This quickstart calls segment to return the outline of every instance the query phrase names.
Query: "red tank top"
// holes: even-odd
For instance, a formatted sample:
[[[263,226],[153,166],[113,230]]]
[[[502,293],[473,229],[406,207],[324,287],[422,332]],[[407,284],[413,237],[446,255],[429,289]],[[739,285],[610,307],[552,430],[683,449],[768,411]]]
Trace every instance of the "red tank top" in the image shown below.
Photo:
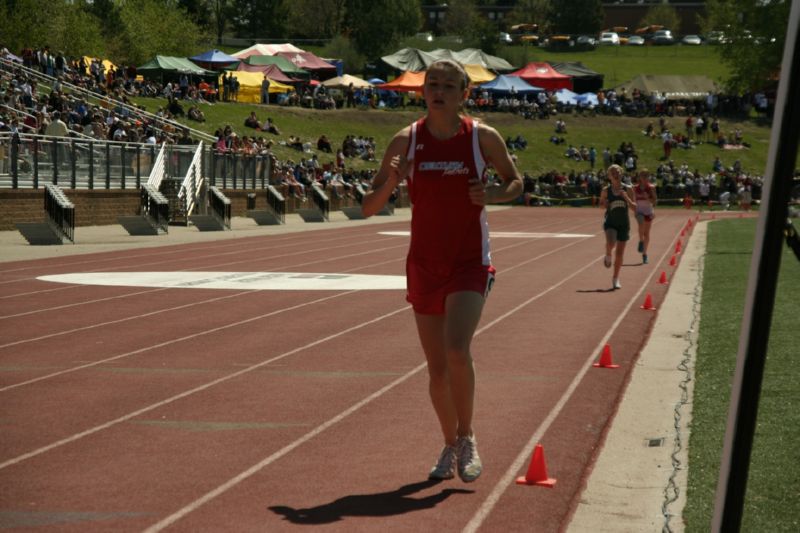
[[[444,140],[437,139],[427,130],[424,118],[412,124],[408,158],[413,160],[413,168],[408,181],[410,199],[412,204],[411,239],[409,259],[432,268],[448,270],[457,265],[490,265],[488,227],[485,207],[471,204],[468,193],[470,179],[477,177],[485,183],[485,162],[479,147],[477,123],[472,119],[462,118],[458,132],[451,138]]]

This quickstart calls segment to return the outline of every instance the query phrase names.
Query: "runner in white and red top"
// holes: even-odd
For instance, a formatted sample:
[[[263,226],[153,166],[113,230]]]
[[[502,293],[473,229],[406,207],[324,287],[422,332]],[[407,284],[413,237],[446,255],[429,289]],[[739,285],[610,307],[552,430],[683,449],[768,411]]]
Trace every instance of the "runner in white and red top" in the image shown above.
[[[391,141],[370,189],[361,201],[364,216],[371,216],[382,209],[398,185],[407,178],[412,208],[411,243],[407,259],[407,299],[413,305],[419,336],[428,364],[430,397],[440,425],[445,445],[429,475],[430,479],[450,479],[457,473],[464,482],[475,481],[483,469],[472,428],[475,376],[470,347],[494,273],[490,260],[485,204],[511,201],[522,194],[522,180],[508,153],[504,140],[495,129],[460,114],[462,103],[468,95],[468,78],[462,66],[451,59],[433,62],[427,69],[423,92],[428,111],[426,117],[399,131]],[[502,179],[502,183],[487,185],[483,171],[490,163]]]
[[[639,241],[638,250],[642,255],[642,260],[643,264],[648,264],[648,257],[647,253],[650,240],[650,231],[652,222],[655,216],[654,210],[657,200],[656,191],[654,186],[650,181],[650,172],[646,169],[642,169],[637,174],[636,178],[637,182],[633,189],[636,206],[635,216],[638,224]]]

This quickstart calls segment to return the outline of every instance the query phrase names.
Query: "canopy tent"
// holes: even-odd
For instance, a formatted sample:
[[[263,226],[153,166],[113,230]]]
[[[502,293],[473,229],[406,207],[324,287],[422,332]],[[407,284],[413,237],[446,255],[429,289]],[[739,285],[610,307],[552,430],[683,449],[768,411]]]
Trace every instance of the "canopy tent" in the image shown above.
[[[150,76],[163,76],[165,74],[177,75],[178,74],[187,74],[197,76],[213,76],[217,73],[205,69],[195,64],[187,58],[157,55],[152,60],[137,68],[137,72],[145,77]]]
[[[701,99],[706,97],[709,92],[716,92],[720,89],[713,80],[703,75],[641,75],[614,88],[619,93],[624,88],[630,95],[635,88],[645,95],[655,92],[665,94],[667,99]]]
[[[550,65],[558,72],[572,77],[573,86],[572,89],[578,93],[593,92],[595,93],[602,89],[604,80],[604,75],[590,69],[580,62],[550,62]]]
[[[277,57],[282,57],[288,60],[297,67],[305,70],[315,72],[321,75],[336,75],[336,68],[333,64],[328,63],[310,52],[279,52],[274,55]]]
[[[559,90],[555,92],[557,102],[563,104],[576,105],[578,102],[577,98],[578,94],[568,89],[564,88]]]
[[[576,97],[577,102],[579,106],[595,106],[599,105],[599,100],[597,96],[594,92],[587,92],[582,94],[578,94]]]
[[[555,90],[565,88],[572,90],[573,88],[571,77],[566,75],[561,74],[551,67],[548,63],[538,62],[531,62],[524,67],[509,74],[519,77],[531,84],[550,90]]]
[[[466,49],[456,52],[446,49],[439,49],[427,52],[414,48],[404,48],[390,55],[381,57],[383,61],[394,68],[404,71],[423,71],[433,62],[440,59],[452,59],[464,65],[479,65],[485,69],[497,71],[509,71],[515,68],[502,58],[489,55],[478,49]]]
[[[287,76],[291,78],[307,80],[310,76],[309,72],[296,66],[286,58],[278,56],[258,56],[254,55],[246,58],[233,69],[234,70],[253,72],[263,72],[268,67],[272,65],[276,66]]]
[[[279,52],[303,52],[303,50],[289,43],[282,44],[256,44],[232,54],[232,56],[239,59],[243,59],[255,55],[273,55]]]
[[[239,83],[239,89],[237,101],[241,103],[255,103],[257,104],[261,102],[261,85],[263,78],[263,74],[259,72],[230,71],[234,78],[238,79]],[[280,83],[274,80],[270,80],[269,93],[285,93],[294,88],[291,86]]]
[[[479,85],[493,80],[496,76],[496,74],[492,73],[482,66],[477,64],[466,64],[464,66],[471,84]]]
[[[231,56],[217,49],[213,49],[189,58],[192,61],[201,67],[210,70],[219,70],[239,62],[239,59]]]
[[[116,70],[117,67],[108,59],[102,59],[101,62],[106,72],[112,69]],[[94,58],[90,56],[83,56],[84,62],[88,70],[92,62],[99,58]]]
[[[377,86],[379,89],[399,91],[402,92],[421,92],[424,84],[425,73],[421,72],[407,71],[391,81]]]
[[[490,92],[504,94],[513,92],[524,95],[543,91],[543,88],[531,85],[524,80],[518,77],[509,75],[499,75],[493,80],[487,83],[480,85],[480,89],[484,89]]]
[[[240,72],[249,72],[260,73],[263,79],[264,73],[271,80],[286,84],[293,83],[303,80],[289,76],[279,69],[277,65],[274,64],[262,66],[255,66],[247,65],[243,62],[241,62],[236,70]],[[308,76],[306,72],[306,80]]]
[[[322,86],[333,88],[347,88],[351,83],[354,88],[363,88],[372,87],[372,84],[365,80],[348,74],[345,74],[322,82]]]

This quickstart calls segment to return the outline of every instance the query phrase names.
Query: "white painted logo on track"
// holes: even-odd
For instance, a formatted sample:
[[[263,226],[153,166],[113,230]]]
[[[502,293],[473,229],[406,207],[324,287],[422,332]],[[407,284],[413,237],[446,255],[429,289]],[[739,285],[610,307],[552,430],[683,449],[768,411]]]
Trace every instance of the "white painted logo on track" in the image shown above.
[[[36,279],[50,282],[88,285],[175,288],[225,289],[234,290],[250,289],[255,290],[321,290],[336,291],[359,290],[406,290],[406,276],[350,274],[338,273],[265,272],[217,272],[173,271],[171,272],[119,272],[77,273],[41,276]]]
[[[490,238],[520,238],[524,239],[543,238],[586,238],[595,236],[592,234],[553,233],[552,233],[513,232],[490,232]],[[410,236],[410,231],[386,231],[377,233],[381,235],[394,236]]]

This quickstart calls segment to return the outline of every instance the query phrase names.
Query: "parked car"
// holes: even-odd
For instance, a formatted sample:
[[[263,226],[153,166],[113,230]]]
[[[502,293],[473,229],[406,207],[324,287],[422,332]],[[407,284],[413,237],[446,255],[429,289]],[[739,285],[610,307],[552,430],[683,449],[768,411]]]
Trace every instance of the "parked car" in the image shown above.
[[[645,44],[645,40],[642,36],[638,35],[633,35],[628,38],[626,45],[633,46],[642,46]]]
[[[619,35],[615,32],[604,32],[600,34],[599,44],[604,45],[619,45],[620,43],[619,39]]]
[[[594,37],[585,35],[582,35],[577,37],[576,41],[575,41],[577,45],[589,46],[593,47],[598,43]]]
[[[652,41],[653,45],[670,45],[675,43],[675,40],[670,30],[663,29],[655,31],[653,34]]]
[[[691,35],[686,35],[681,39],[681,43],[685,45],[694,45],[694,46],[702,44],[702,39],[697,35],[689,34]]]
[[[510,34],[506,32],[500,32],[499,35],[499,42],[505,44],[512,44],[513,40]]]

